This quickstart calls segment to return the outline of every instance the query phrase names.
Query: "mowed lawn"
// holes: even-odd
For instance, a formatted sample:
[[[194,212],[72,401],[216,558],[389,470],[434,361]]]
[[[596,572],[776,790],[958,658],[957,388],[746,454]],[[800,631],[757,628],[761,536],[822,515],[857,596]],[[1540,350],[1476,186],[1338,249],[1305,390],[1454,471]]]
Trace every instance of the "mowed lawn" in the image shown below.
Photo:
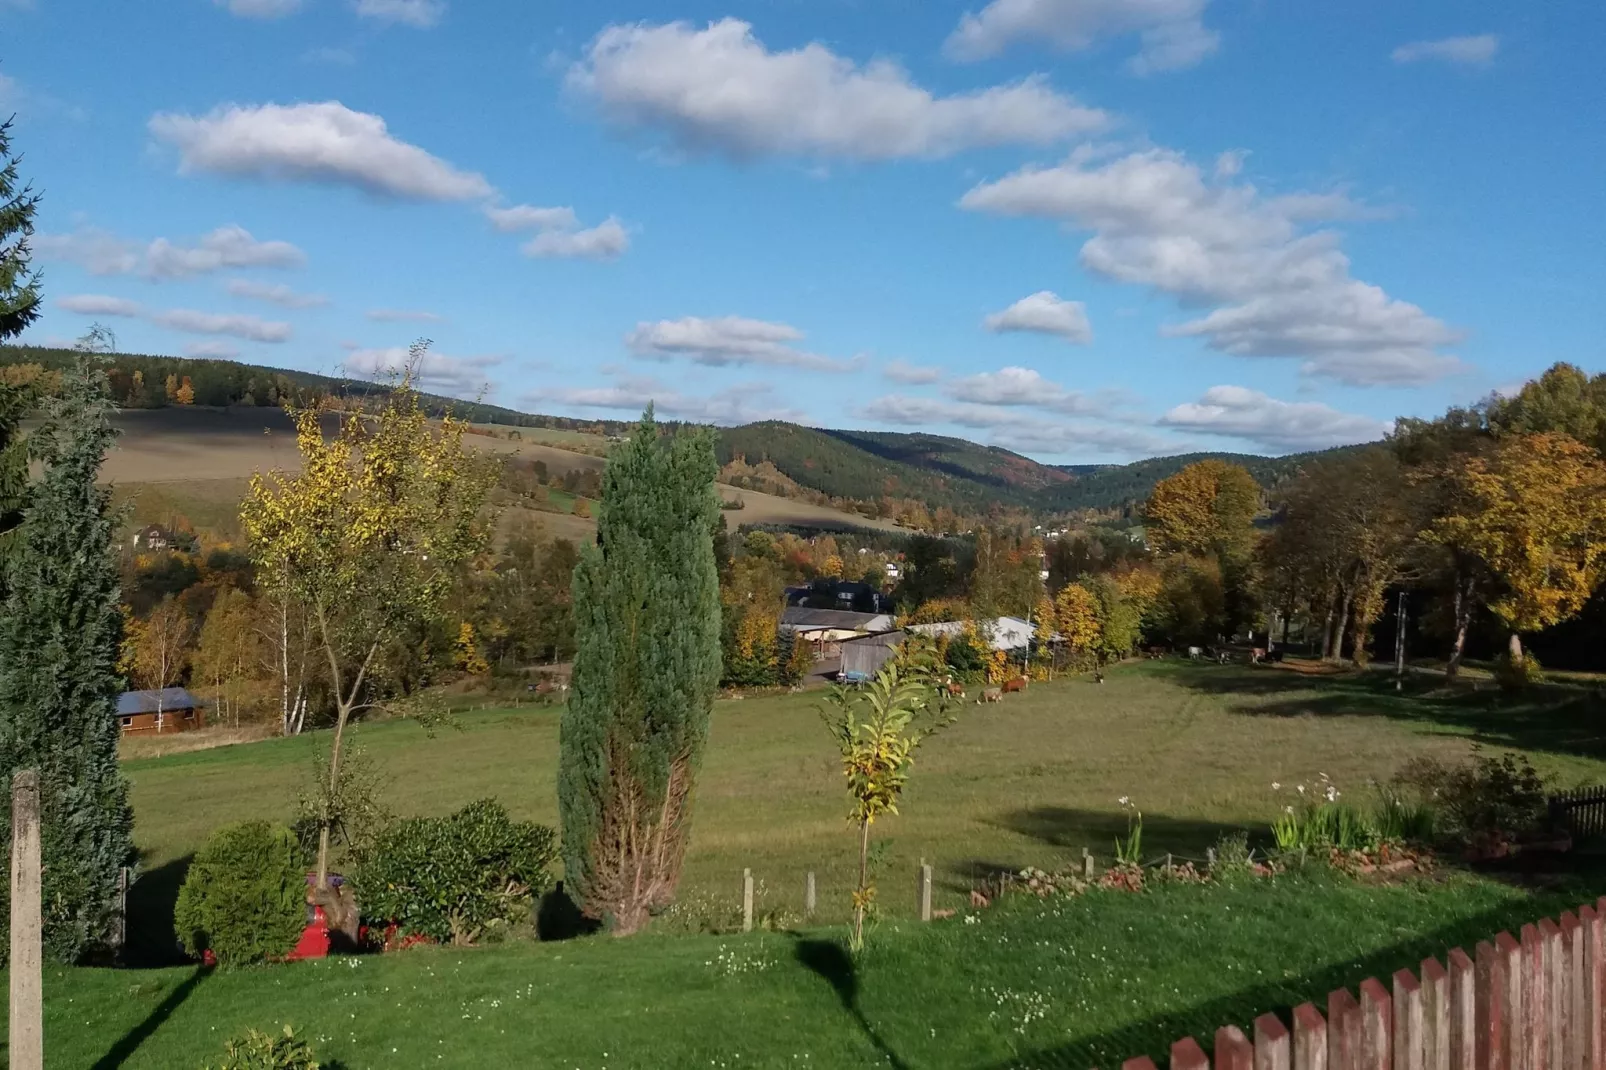
[[[1396,696],[1383,676],[1323,678],[1275,668],[1169,663],[1136,664],[1111,672],[1102,686],[1081,677],[1037,686],[998,705],[961,707],[958,722],[922,747],[900,815],[877,825],[883,908],[896,916],[914,910],[916,869],[922,857],[935,866],[938,908],[960,905],[973,885],[997,868],[1051,867],[1089,850],[1107,861],[1127,822],[1116,799],[1128,796],[1143,810],[1146,852],[1200,858],[1223,832],[1243,826],[1259,834],[1282,804],[1270,785],[1313,781],[1323,773],[1358,802],[1413,754],[1465,756],[1474,743],[1521,748],[1559,785],[1606,782],[1598,714],[1584,691],[1559,693],[1538,706],[1511,705],[1493,692],[1450,698],[1436,694]],[[801,911],[805,872],[816,870],[823,918],[845,916],[855,854],[841,775],[813,693],[720,701],[715,707],[710,745],[698,787],[692,845],[687,859],[679,923],[727,922],[739,903],[742,869],[751,868],[759,885],[759,910]],[[355,736],[388,779],[384,801],[400,814],[442,813],[482,796],[496,796],[516,815],[555,824],[558,708],[469,712],[431,737],[415,722],[362,726]],[[220,824],[251,817],[289,818],[311,777],[323,733],[124,763],[133,785],[137,840],[146,869],[177,875],[170,864],[192,852]]]

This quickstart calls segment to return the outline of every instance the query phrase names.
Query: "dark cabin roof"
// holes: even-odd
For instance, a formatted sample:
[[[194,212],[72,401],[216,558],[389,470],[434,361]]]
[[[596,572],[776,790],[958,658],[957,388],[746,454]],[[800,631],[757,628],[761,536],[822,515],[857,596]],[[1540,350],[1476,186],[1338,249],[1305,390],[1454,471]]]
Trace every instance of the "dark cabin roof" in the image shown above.
[[[163,711],[200,708],[204,704],[183,687],[172,687],[158,690],[145,690],[124,692],[118,697],[116,715],[121,716],[158,712],[158,703]]]

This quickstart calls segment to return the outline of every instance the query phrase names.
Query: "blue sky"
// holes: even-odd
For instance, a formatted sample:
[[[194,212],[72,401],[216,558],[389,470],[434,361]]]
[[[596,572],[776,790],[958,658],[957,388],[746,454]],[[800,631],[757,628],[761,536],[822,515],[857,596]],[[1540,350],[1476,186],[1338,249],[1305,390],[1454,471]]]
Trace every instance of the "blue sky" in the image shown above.
[[[753,0],[535,4],[482,0],[0,0],[0,103],[15,113],[25,173],[45,195],[34,247],[46,277],[47,311],[28,341],[69,341],[100,320],[128,351],[216,355],[323,372],[381,372],[418,336],[434,339],[427,385],[532,411],[628,418],[650,398],[669,416],[729,423],[778,416],[825,426],[937,431],[1003,445],[1051,462],[1111,461],[1198,448],[1282,452],[1377,437],[1397,414],[1429,415],[1521,381],[1557,360],[1606,367],[1606,125],[1601,124],[1606,5],[1575,0],[1548,3],[1208,0]]]

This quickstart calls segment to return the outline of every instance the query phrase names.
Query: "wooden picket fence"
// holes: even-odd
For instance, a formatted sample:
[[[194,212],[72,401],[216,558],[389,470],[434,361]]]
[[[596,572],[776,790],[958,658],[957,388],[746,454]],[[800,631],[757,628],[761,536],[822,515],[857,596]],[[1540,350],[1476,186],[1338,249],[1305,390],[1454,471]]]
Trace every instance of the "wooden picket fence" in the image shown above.
[[[1557,829],[1569,832],[1575,842],[1606,834],[1606,786],[1592,786],[1560,792],[1549,796],[1549,810],[1552,823]]]
[[[1273,1013],[1255,1019],[1252,1037],[1230,1024],[1216,1031],[1212,1061],[1192,1036],[1171,1045],[1170,1070],[1309,1070],[1606,1070],[1606,899],[1521,928],[1519,939],[1506,932],[1477,945],[1473,956],[1456,947],[1444,960],[1424,959],[1418,974],[1403,969],[1393,974],[1391,987],[1372,977],[1360,983],[1358,996],[1343,988],[1328,996],[1326,1016],[1309,1002],[1294,1009],[1289,1024]],[[1155,1070],[1153,1062],[1146,1057],[1125,1061],[1122,1070]]]

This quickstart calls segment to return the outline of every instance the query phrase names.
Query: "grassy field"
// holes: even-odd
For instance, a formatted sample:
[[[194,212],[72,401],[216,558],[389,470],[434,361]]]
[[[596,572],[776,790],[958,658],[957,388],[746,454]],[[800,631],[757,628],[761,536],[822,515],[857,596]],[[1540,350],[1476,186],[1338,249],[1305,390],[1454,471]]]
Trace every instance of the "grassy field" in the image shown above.
[[[700,1066],[1089,1067],[1164,1048],[1175,1037],[1287,1006],[1606,892],[1606,876],[1575,875],[1541,887],[1453,873],[1396,886],[1368,886],[1310,873],[1234,887],[1163,886],[1142,897],[1103,892],[1072,901],[1014,902],[976,914],[966,906],[972,884],[997,868],[1052,867],[1089,848],[1105,859],[1125,824],[1116,797],[1129,794],[1144,809],[1146,851],[1197,857],[1226,829],[1263,827],[1278,806],[1270,785],[1329,776],[1354,798],[1413,754],[1465,755],[1474,744],[1523,750],[1559,785],[1606,779],[1598,700],[1582,689],[1559,689],[1518,705],[1491,693],[1395,692],[1382,675],[1306,676],[1287,668],[1140,663],[1113,671],[1102,686],[1078,678],[1038,687],[993,707],[966,706],[958,723],[922,749],[903,815],[877,827],[886,849],[878,864],[884,914],[865,957],[850,961],[839,947],[853,853],[839,777],[812,695],[751,698],[718,703],[680,903],[644,937],[431,950],[212,975],[190,968],[47,971],[47,1035],[53,1067],[198,1067],[234,1030],[292,1023],[346,1068],[430,1066],[683,1067]],[[316,735],[127,761],[146,872],[132,896],[137,955],[158,950],[185,858],[216,825],[250,816],[288,817],[321,741]],[[432,739],[411,722],[364,726],[359,738],[390,778],[387,802],[400,813],[443,812],[481,795],[495,795],[519,815],[553,821],[557,708],[471,712]],[[819,872],[821,916],[806,930],[726,936],[735,920],[743,866],[761,880],[759,912],[795,924],[806,870]],[[938,905],[960,916],[925,927],[913,922],[915,864],[924,856],[938,868]]]
[[[257,408],[222,411],[190,408],[124,411],[116,419],[122,435],[103,466],[102,477],[118,486],[121,497],[132,502],[134,523],[166,523],[175,515],[185,515],[199,529],[212,531],[225,538],[238,538],[237,507],[252,473],[277,468],[295,470],[298,461],[291,424],[280,410]],[[727,525],[768,524],[839,530],[846,528],[898,530],[895,524],[804,502],[721,485],[723,499],[744,501],[744,509],[726,511]],[[560,448],[571,432],[543,432],[540,441],[532,441],[527,428],[525,442],[475,435],[465,438],[473,448],[545,462],[551,474],[602,468],[604,458]],[[553,501],[559,512],[527,511],[543,520],[552,536],[587,539],[595,532],[594,520],[568,516],[560,510],[572,504],[572,495],[554,490]]]

